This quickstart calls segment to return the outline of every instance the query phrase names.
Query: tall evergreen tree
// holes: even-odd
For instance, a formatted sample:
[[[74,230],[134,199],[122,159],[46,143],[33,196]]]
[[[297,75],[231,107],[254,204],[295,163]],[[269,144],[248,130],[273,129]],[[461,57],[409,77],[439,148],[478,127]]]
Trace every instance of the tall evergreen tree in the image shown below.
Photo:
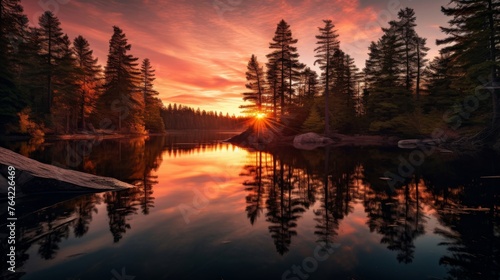
[[[77,76],[79,86],[78,90],[80,94],[79,99],[79,106],[78,110],[79,114],[79,121],[80,129],[85,129],[86,123],[86,119],[91,111],[97,96],[100,77],[101,67],[97,64],[98,62],[97,58],[94,58],[93,53],[87,40],[81,36],[77,36],[73,42],[73,51],[75,55],[76,63],[78,71]]]
[[[347,83],[346,88],[346,93],[350,98],[349,100],[354,102],[354,107],[356,116],[358,117],[364,113],[363,103],[362,96],[360,92],[360,83],[362,80],[362,74],[356,65],[354,59],[350,55],[346,54],[345,60],[346,66],[346,79]]]
[[[348,83],[347,79],[348,70],[346,60],[346,55],[342,50],[338,49],[333,53],[330,64],[331,64],[330,78],[331,84],[329,87],[331,90],[332,94],[346,94],[348,90],[346,90]]]
[[[281,118],[285,113],[285,97],[287,92],[291,95],[293,94],[292,87],[293,80],[296,80],[295,71],[302,66],[297,61],[298,56],[296,47],[294,46],[298,40],[293,38],[290,25],[283,20],[278,23],[273,40],[268,47],[274,51],[267,55],[268,63],[276,66],[276,74],[278,75],[279,83],[280,111]]]
[[[148,131],[153,132],[164,132],[165,128],[161,115],[161,111],[163,107],[162,101],[158,98],[159,92],[153,88],[153,83],[155,79],[155,71],[152,66],[149,59],[145,58],[142,62],[140,72],[141,72],[140,83],[140,88],[144,101],[145,106],[144,117],[145,127]]]
[[[425,75],[427,78],[427,89],[429,93],[424,104],[424,112],[427,113],[433,109],[442,108],[450,108],[458,97],[458,92],[452,88],[452,83],[454,79],[452,71],[449,71],[452,63],[449,55],[442,54],[439,56],[434,58],[429,64],[425,71]]]
[[[317,59],[314,64],[318,63],[320,65],[320,69],[323,71],[322,76],[323,83],[324,87],[325,121],[325,133],[326,135],[330,134],[330,124],[329,117],[330,113],[329,106],[329,101],[330,87],[329,87],[331,80],[330,74],[332,66],[331,63],[331,59],[334,53],[339,50],[339,46],[338,35],[334,29],[334,25],[331,20],[323,20],[325,27],[319,27],[320,34],[316,36],[318,46],[315,50]]]
[[[289,49],[288,70],[288,90],[289,98],[288,105],[292,107],[294,100],[295,89],[294,91],[294,84],[300,80],[300,76],[302,69],[306,68],[305,67],[305,64],[300,63],[298,59],[299,55],[295,46],[290,45]],[[297,42],[297,39],[294,41]]]
[[[398,12],[399,21],[390,23],[397,31],[402,43],[403,65],[405,73],[404,74],[404,85],[407,90],[411,90],[414,84],[414,80],[416,76],[416,70],[414,66],[414,62],[416,62],[416,55],[417,57],[416,48],[416,38],[418,37],[415,30],[416,24],[416,19],[414,9],[408,8],[402,9]]]
[[[147,58],[146,58],[142,61],[140,70],[141,74],[141,79],[140,77],[141,84],[140,86],[143,97],[147,104],[147,100],[156,97],[159,93],[155,90],[153,88],[153,83],[156,78],[155,77],[155,71],[152,67],[149,59]]]
[[[67,35],[64,35],[61,40],[61,49],[60,56],[57,63],[54,67],[53,80],[53,103],[54,105],[51,110],[51,116],[55,122],[53,125],[57,132],[64,127],[64,132],[68,133],[77,129],[77,125],[79,104],[79,96],[77,93],[79,88],[77,78],[78,69],[77,64],[71,45],[71,43]]]
[[[47,98],[46,93],[47,89],[46,85],[47,81],[47,71],[45,66],[47,62],[46,57],[39,55],[43,45],[39,30],[35,27],[31,27],[26,34],[26,44],[22,45],[23,47],[19,49],[20,53],[18,54],[23,57],[23,58],[19,65],[20,66],[18,84],[22,91],[29,97],[30,103],[29,105],[32,112],[32,117],[41,123],[46,113]]]
[[[391,28],[395,29],[401,42],[402,63],[402,67],[404,70],[404,85],[406,90],[411,90],[415,89],[417,100],[420,95],[421,71],[427,61],[425,57],[429,48],[426,47],[426,40],[418,36],[415,27],[417,26],[415,13],[413,9],[406,7],[408,8],[402,9],[398,12],[399,20],[390,22]]]
[[[260,66],[255,55],[252,54],[247,66],[246,79],[247,81],[246,88],[251,91],[243,93],[243,100],[245,101],[249,100],[254,104],[248,105],[243,105],[239,108],[244,108],[246,113],[253,113],[257,112],[259,113],[263,112],[263,102],[264,86],[265,84],[263,67]]]
[[[118,129],[122,131],[122,127],[132,131],[142,132],[144,129],[144,123],[143,116],[144,104],[143,99],[139,90],[139,80],[140,72],[137,68],[137,58],[127,52],[132,48],[123,32],[118,26],[113,26],[114,31],[109,44],[109,52],[107,62],[105,69],[105,78],[104,91],[99,100],[99,110],[101,116],[109,118],[114,125],[118,125]]]
[[[270,103],[272,108],[273,118],[276,119],[277,117],[277,109],[278,107],[277,102],[279,97],[280,87],[280,82],[278,64],[276,61],[272,61],[274,62],[270,62],[266,63],[266,77],[268,93],[269,99],[272,99],[268,102]]]
[[[490,126],[480,137],[487,142],[494,141],[500,131],[500,95],[499,80],[500,42],[500,2],[493,0],[478,0],[474,1],[466,0],[451,0],[449,7],[441,7],[441,11],[447,16],[451,17],[449,23],[450,27],[441,27],[441,30],[449,36],[444,39],[436,41],[438,45],[447,45],[441,50],[443,54],[448,55],[453,64],[453,70],[461,73],[461,77],[453,80],[452,86],[460,92],[467,92],[471,91],[478,85],[483,84],[486,80],[491,89],[492,103],[492,120]]]
[[[404,66],[406,62],[404,43],[400,39],[397,28],[394,26],[389,27],[391,28],[383,29],[384,33],[380,40],[378,45],[380,48],[381,56],[379,78],[377,86],[386,88],[391,87],[406,87],[405,67]]]
[[[422,76],[424,73],[424,68],[428,61],[426,58],[427,53],[429,49],[426,45],[426,39],[417,36],[415,39],[416,53],[416,77],[415,92],[417,99],[418,100],[420,96],[421,88]]]
[[[0,3],[0,91],[0,102],[2,105],[0,109],[0,131],[5,132],[7,124],[15,124],[18,120],[17,114],[27,105],[28,101],[26,97],[21,91],[17,84],[16,77],[20,67],[19,54],[19,49],[26,39],[27,23],[27,17],[23,14],[23,10],[19,0],[2,0]]]
[[[332,82],[330,86],[332,93],[332,101],[330,105],[335,111],[335,118],[332,122],[333,127],[344,132],[352,132],[355,126],[354,123],[356,117],[356,113],[354,99],[354,87],[356,83],[355,79],[356,77],[355,73],[351,74],[351,70],[355,71],[354,61],[349,56],[339,49],[335,51],[331,59],[331,72],[330,76]]]
[[[307,106],[308,101],[312,101],[313,98],[317,95],[319,91],[318,82],[318,76],[316,72],[308,67],[306,67],[301,73],[299,93],[299,100],[301,104]]]
[[[361,74],[355,63],[354,59],[350,55],[346,54],[345,58],[346,68],[346,73],[347,89],[346,87],[347,92],[350,96],[354,96],[358,93],[358,89],[359,83],[361,80]]]
[[[372,88],[375,88],[378,83],[379,77],[382,67],[382,59],[381,44],[380,40],[376,42],[372,41],[368,48],[369,52],[368,53],[368,58],[365,63],[364,74],[365,89],[368,93]]]
[[[38,39],[41,45],[40,54],[46,62],[41,67],[46,79],[45,87],[46,91],[46,102],[45,113],[49,114],[51,111],[53,99],[53,95],[54,87],[53,89],[54,75],[57,75],[56,68],[59,63],[64,51],[63,33],[61,28],[59,19],[50,11],[46,11],[39,17],[39,28],[37,30]]]
[[[400,32],[397,25],[391,21],[389,28],[383,28],[383,36],[376,42],[371,42],[369,49],[369,56],[364,70],[365,74],[366,84],[365,94],[367,99],[366,110],[367,116],[370,121],[370,130],[388,133],[411,134],[410,125],[412,121],[409,115],[413,110],[413,102],[411,98],[411,91],[406,88],[406,61],[405,56],[406,50],[404,42],[400,36]]]

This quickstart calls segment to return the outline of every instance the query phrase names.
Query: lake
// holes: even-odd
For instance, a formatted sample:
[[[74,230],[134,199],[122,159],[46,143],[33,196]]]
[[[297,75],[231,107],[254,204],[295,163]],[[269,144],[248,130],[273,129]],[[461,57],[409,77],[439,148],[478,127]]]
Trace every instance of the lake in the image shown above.
[[[76,196],[48,195],[20,198],[17,202],[22,208],[18,210],[16,274],[6,279],[128,279],[225,279],[500,279],[500,179],[483,177],[500,175],[500,157],[494,154],[468,155],[445,154],[433,151],[420,158],[410,150],[362,148],[350,149],[321,149],[302,151],[288,148],[261,151],[244,149],[220,141],[235,134],[208,132],[173,132],[168,135],[97,141],[84,140],[70,141],[1,143],[1,145],[40,161],[100,175],[113,177],[134,184],[134,189]],[[387,180],[388,176],[402,176],[397,185]],[[2,208],[2,226],[7,215]],[[2,254],[2,268],[8,258]]]

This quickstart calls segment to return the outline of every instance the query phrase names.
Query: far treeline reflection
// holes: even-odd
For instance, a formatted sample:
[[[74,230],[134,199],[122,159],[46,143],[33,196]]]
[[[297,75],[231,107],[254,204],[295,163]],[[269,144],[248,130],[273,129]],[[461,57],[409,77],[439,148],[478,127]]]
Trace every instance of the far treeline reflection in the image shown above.
[[[366,226],[373,232],[382,235],[380,243],[396,253],[399,263],[411,263],[414,258],[416,238],[424,234],[429,215],[436,215],[439,225],[433,231],[447,240],[439,245],[446,247],[448,253],[440,258],[440,264],[445,265],[453,278],[475,278],[480,272],[485,280],[500,276],[500,267],[497,262],[500,257],[500,224],[498,179],[482,179],[481,175],[500,174],[500,161],[495,155],[482,155],[481,160],[466,156],[440,155],[428,157],[422,165],[416,168],[411,178],[393,188],[380,178],[387,171],[397,173],[400,157],[406,157],[410,154],[396,150],[366,149],[335,149],[331,148],[291,152],[288,148],[262,151],[250,151],[240,173],[242,184],[233,188],[244,188],[246,192],[246,213],[249,223],[253,224],[258,220],[266,222],[277,253],[284,256],[289,250],[304,212],[315,205],[314,216],[315,223],[314,234],[318,243],[335,243],[341,221],[353,212],[354,205],[361,203],[368,219]],[[125,191],[83,196],[46,208],[33,206],[23,211],[38,211],[36,217],[19,221],[19,249],[26,259],[19,259],[19,267],[30,257],[26,253],[34,243],[40,246],[38,252],[43,259],[52,259],[58,253],[60,242],[72,235],[80,237],[86,234],[98,204],[104,202],[109,220],[109,230],[117,244],[130,228],[131,216],[148,215],[155,203],[154,188],[159,179],[151,174],[158,169],[165,157],[181,157],[187,154],[202,154],[206,151],[234,149],[232,145],[215,141],[221,137],[204,134],[192,136],[174,135],[124,140],[106,140],[92,147],[93,151],[74,168],[85,172],[114,177],[133,183],[137,188]],[[44,147],[29,148],[26,143],[12,148],[44,162],[64,162],[68,145],[81,145],[82,141],[64,142],[60,141]],[[467,211],[479,208],[483,211]],[[118,160],[121,164],[112,164]]]

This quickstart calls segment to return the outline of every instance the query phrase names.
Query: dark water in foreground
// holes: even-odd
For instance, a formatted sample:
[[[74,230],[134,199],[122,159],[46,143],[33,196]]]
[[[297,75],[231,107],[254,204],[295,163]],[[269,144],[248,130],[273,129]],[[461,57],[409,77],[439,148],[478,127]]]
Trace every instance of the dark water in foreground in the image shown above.
[[[2,275],[12,277],[7,279],[136,279],[291,279],[500,279],[500,222],[499,207],[500,179],[485,179],[480,177],[500,174],[500,157],[490,154],[479,157],[436,154],[427,157],[409,174],[411,178],[393,187],[380,178],[388,171],[397,174],[401,159],[409,159],[410,151],[370,149],[340,149],[297,151],[289,148],[275,151],[250,151],[216,141],[227,138],[230,134],[196,133],[175,133],[167,136],[96,142],[84,141],[63,141],[47,143],[11,143],[8,147],[43,162],[69,166],[74,169],[117,178],[135,184],[136,189],[63,198],[51,196],[19,199],[16,266],[19,275],[6,274],[6,256],[2,248]],[[3,229],[6,215],[2,201],[1,222]]]

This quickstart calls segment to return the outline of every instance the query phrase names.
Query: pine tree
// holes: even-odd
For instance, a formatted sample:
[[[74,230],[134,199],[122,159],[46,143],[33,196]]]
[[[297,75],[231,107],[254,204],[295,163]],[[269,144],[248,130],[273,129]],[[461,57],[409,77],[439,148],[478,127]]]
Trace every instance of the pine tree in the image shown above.
[[[140,72],[141,70],[141,89],[143,96],[144,99],[147,100],[152,98],[158,96],[159,93],[155,90],[153,88],[153,83],[155,79],[155,71],[152,67],[149,59],[145,58],[142,62]]]
[[[245,109],[245,113],[252,114],[256,112],[259,113],[263,112],[263,102],[264,86],[265,84],[263,67],[260,66],[255,55],[252,54],[247,66],[246,79],[247,81],[246,88],[251,91],[243,93],[243,100],[245,101],[249,100],[254,104],[248,105],[243,105],[239,107]]]
[[[21,46],[19,55],[23,57],[19,64],[20,68],[19,70],[18,85],[30,100],[29,105],[32,112],[31,117],[42,124],[46,116],[47,98],[45,93],[47,89],[46,85],[47,81],[46,61],[46,57],[39,55],[42,48],[42,41],[37,27],[31,27],[26,33],[26,43]]]
[[[379,41],[375,42],[371,41],[369,48],[368,58],[365,63],[364,74],[365,89],[368,93],[372,89],[376,87],[378,83],[379,77],[382,67],[382,63],[381,42]]]
[[[318,87],[318,76],[316,72],[308,67],[306,67],[300,74],[299,98],[298,102],[304,106],[309,107],[313,98],[317,95],[319,90]]]
[[[325,27],[319,27],[320,34],[316,36],[318,46],[315,50],[317,59],[314,64],[318,63],[320,65],[320,69],[323,71],[322,76],[323,83],[324,87],[325,121],[325,129],[324,133],[329,136],[330,132],[330,125],[329,114],[330,116],[329,103],[330,86],[331,80],[330,73],[332,68],[331,59],[334,53],[339,50],[339,46],[338,35],[334,29],[334,26],[331,20],[323,20]]]
[[[306,87],[305,94],[306,98],[313,98],[318,95],[319,90],[318,85],[319,85],[318,80],[318,74],[313,70],[307,67],[304,71],[305,74],[307,78],[306,83]]]
[[[415,29],[417,25],[415,13],[413,9],[407,7],[407,8],[399,10],[398,15],[399,21],[392,22],[390,23],[398,32],[402,45],[403,64],[402,66],[404,70],[404,85],[407,91],[415,88],[416,97],[419,98],[420,94],[421,71],[427,61],[425,57],[429,48],[425,47],[426,39],[419,37]]]
[[[279,89],[278,93],[280,100],[280,116],[283,117],[285,113],[285,98],[287,91],[291,96],[293,93],[293,81],[297,79],[296,72],[301,66],[297,61],[298,56],[296,47],[294,45],[297,43],[298,39],[293,39],[290,27],[283,19],[278,24],[275,34],[269,47],[273,52],[267,55],[269,65],[274,65],[276,68],[275,75],[277,73]]]
[[[40,28],[36,29],[38,37],[40,41],[41,47],[39,55],[44,58],[45,62],[41,68],[46,77],[46,82],[45,86],[46,90],[46,106],[44,111],[47,113],[51,112],[53,100],[53,95],[54,87],[53,89],[54,75],[57,75],[56,68],[62,58],[64,49],[63,33],[61,28],[59,19],[50,11],[47,11],[41,15],[39,19],[39,24]]]
[[[360,83],[362,79],[362,74],[356,65],[354,59],[350,55],[346,54],[346,61],[345,59],[346,67],[346,79],[347,83],[346,88],[346,93],[350,98],[349,100],[354,102],[354,107],[356,116],[360,116],[364,113],[363,102],[362,97],[360,91]]]
[[[413,86],[416,73],[413,63],[416,59],[417,54],[416,51],[416,40],[418,37],[415,30],[416,24],[416,19],[414,9],[408,8],[402,9],[398,12],[399,22],[391,22],[391,23],[397,31],[402,42],[403,65],[405,73],[404,74],[404,85],[406,90],[410,90]]]
[[[104,91],[99,100],[99,111],[101,116],[109,119],[113,125],[118,125],[118,129],[121,131],[123,127],[130,131],[143,132],[144,128],[143,112],[144,108],[143,98],[139,90],[139,80],[140,72],[137,68],[137,58],[127,52],[132,48],[123,32],[118,26],[113,26],[114,31],[110,40],[108,57],[105,69],[105,78]]]
[[[354,60],[350,55],[346,54],[345,58],[346,68],[347,94],[348,94],[352,97],[353,97],[358,94],[358,91],[359,83],[361,80],[362,75],[356,65]]]
[[[387,29],[383,29],[384,33],[378,44],[381,48],[381,61],[379,76],[379,80],[377,86],[386,88],[393,87],[391,88],[400,87],[406,87],[405,83],[406,79],[405,74],[405,53],[404,44],[400,39],[398,35],[398,30],[393,26]]]
[[[19,0],[4,0],[0,2],[0,96],[0,104],[3,104],[0,108],[0,134],[7,131],[7,124],[12,124],[16,125],[18,118],[17,114],[28,104],[28,99],[19,87],[17,82],[19,77],[18,72],[21,67],[19,59],[20,48],[25,44],[28,18],[23,14],[23,10]]]
[[[279,75],[278,66],[277,62],[269,62],[271,63],[266,63],[266,77],[268,93],[269,99],[272,99],[268,102],[270,103],[272,108],[273,118],[276,119],[277,117],[277,110],[278,106],[277,104],[278,96],[279,98],[278,93],[280,92],[279,81]]]
[[[346,87],[347,89],[348,82],[346,78],[348,72],[345,54],[342,50],[338,49],[332,54],[331,60],[331,70],[329,75],[331,83],[329,86],[332,94],[346,94],[347,92]]]
[[[389,28],[383,28],[383,36],[376,42],[371,42],[369,49],[369,58],[364,69],[366,82],[365,96],[367,100],[366,109],[367,116],[370,122],[370,130],[387,133],[410,134],[409,127],[412,120],[409,115],[413,110],[413,103],[411,99],[411,91],[406,88],[406,61],[405,56],[406,50],[404,42],[400,36],[400,32],[395,22],[391,22]]]
[[[155,71],[151,65],[149,58],[145,58],[142,62],[140,72],[141,70],[141,82],[140,87],[144,101],[145,106],[144,117],[145,127],[148,131],[155,132],[165,132],[165,126],[161,117],[161,111],[163,107],[162,101],[156,97],[160,94],[153,87],[153,83],[155,79]]]
[[[324,126],[323,120],[321,118],[316,107],[317,106],[312,106],[310,113],[306,120],[304,122],[302,126],[302,130],[305,132],[320,132],[323,130]]]
[[[305,64],[300,63],[298,59],[299,55],[297,52],[297,48],[291,45],[289,48],[289,52],[288,67],[287,65],[288,71],[288,89],[289,99],[288,103],[289,107],[293,105],[294,101],[294,93],[295,95],[294,85],[296,82],[300,80],[300,76],[302,69],[306,68],[305,67]],[[294,41],[297,42],[297,40]]]
[[[427,113],[434,109],[439,110],[438,108],[450,108],[458,97],[459,93],[452,88],[452,83],[455,78],[450,70],[452,62],[449,56],[450,55],[442,54],[438,57],[435,57],[429,64],[425,71],[425,75],[427,78],[427,88],[429,95],[427,96],[424,108],[424,112]]]
[[[449,7],[442,7],[441,11],[446,15],[453,18],[449,21],[450,27],[441,27],[441,29],[448,37],[441,40],[437,40],[437,45],[446,45],[441,51],[444,55],[449,55],[450,60],[454,62],[452,71],[461,73],[461,77],[453,80],[452,87],[461,92],[470,92],[478,85],[483,84],[486,80],[491,89],[492,103],[492,120],[488,129],[483,132],[480,136],[485,142],[495,141],[500,131],[500,107],[499,70],[498,64],[500,60],[500,31],[500,2],[493,0],[478,0],[474,1],[466,0],[451,0]]]
[[[421,86],[422,76],[424,72],[424,68],[428,61],[426,58],[425,58],[429,49],[426,45],[426,39],[417,36],[415,39],[416,53],[416,82],[415,91],[417,99],[418,100],[420,96]]]
[[[53,103],[54,105],[51,110],[52,119],[56,122],[52,125],[58,130],[63,127],[66,134],[77,128],[77,124],[79,104],[80,97],[77,93],[79,88],[77,78],[78,69],[76,60],[71,47],[71,43],[67,35],[64,35],[61,40],[61,48],[60,57],[57,63],[54,67],[53,80]]]
[[[332,83],[330,87],[332,90],[332,99],[330,103],[331,108],[335,111],[335,118],[332,123],[334,128],[343,132],[351,132],[355,127],[356,111],[354,99],[355,97],[355,87],[357,83],[357,75],[355,71],[357,70],[351,57],[340,50],[336,50],[331,60],[332,70],[330,75],[331,77]],[[354,73],[350,74],[352,70]]]
[[[78,110],[79,114],[79,121],[80,129],[85,129],[86,124],[86,120],[93,108],[97,97],[100,78],[101,67],[97,64],[98,62],[97,58],[94,58],[93,53],[87,40],[81,36],[77,36],[73,42],[73,51],[75,55],[76,63],[78,71],[77,78],[79,87],[78,92],[80,93]]]

